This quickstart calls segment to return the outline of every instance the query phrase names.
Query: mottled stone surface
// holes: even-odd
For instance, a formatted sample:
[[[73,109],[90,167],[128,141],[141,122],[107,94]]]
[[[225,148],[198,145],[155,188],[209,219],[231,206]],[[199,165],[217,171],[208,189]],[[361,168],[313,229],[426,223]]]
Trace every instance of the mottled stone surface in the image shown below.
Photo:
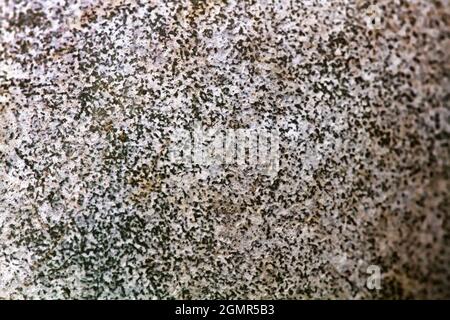
[[[0,298],[162,298],[450,298],[449,146],[450,126],[450,13],[448,0],[374,1],[343,0],[277,1],[96,1],[20,1],[0,0]],[[191,129],[197,123],[203,127],[242,128],[263,127],[280,129],[280,167],[275,175],[267,175],[253,166],[221,165],[213,167],[175,165],[168,156],[168,138],[174,128]],[[369,265],[381,268],[381,290],[369,290],[366,285]]]

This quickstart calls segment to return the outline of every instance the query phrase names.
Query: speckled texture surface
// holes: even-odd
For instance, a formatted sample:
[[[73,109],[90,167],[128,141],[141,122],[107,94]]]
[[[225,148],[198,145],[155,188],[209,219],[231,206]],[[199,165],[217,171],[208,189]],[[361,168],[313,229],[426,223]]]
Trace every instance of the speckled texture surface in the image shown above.
[[[450,12],[448,1],[377,1],[375,8],[367,1],[112,1],[0,1],[0,298],[125,298],[129,299],[170,298],[450,298],[449,187],[449,133]],[[224,165],[213,168],[176,166],[168,157],[167,138],[175,127],[191,129],[196,123],[206,128],[219,125],[223,128],[278,127],[281,135],[279,171],[271,177],[246,166]],[[369,290],[365,284],[369,264],[382,268],[381,290]]]

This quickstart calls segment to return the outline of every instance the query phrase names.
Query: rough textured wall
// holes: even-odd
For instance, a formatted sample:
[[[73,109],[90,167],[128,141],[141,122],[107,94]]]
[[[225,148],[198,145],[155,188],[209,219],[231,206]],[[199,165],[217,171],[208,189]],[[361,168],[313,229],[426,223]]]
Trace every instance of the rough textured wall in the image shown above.
[[[280,1],[264,0],[242,1],[96,1],[22,1],[0,0],[0,298],[197,298],[450,298],[449,188],[450,82],[450,3],[446,0],[377,1],[339,0]],[[175,163],[170,157],[170,142],[178,127],[190,131],[196,126],[203,128],[238,129],[265,128],[280,131],[279,168],[269,175],[259,165],[228,163],[210,165]],[[367,285],[371,265],[381,270],[381,290],[370,290]]]

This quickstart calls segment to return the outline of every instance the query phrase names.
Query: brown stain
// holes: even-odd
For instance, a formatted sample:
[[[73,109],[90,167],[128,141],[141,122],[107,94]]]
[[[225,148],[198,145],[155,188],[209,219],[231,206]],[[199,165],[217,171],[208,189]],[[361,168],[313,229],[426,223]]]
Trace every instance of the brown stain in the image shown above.
[[[133,188],[129,195],[130,200],[135,203],[139,203],[146,202],[152,193],[160,191],[163,180],[162,176],[160,172],[158,172],[158,165],[162,156],[163,157],[166,154],[169,142],[170,141],[166,140],[163,145],[160,151],[153,160],[152,160],[147,164],[140,166],[139,169],[134,172],[129,174],[126,180],[127,185]]]

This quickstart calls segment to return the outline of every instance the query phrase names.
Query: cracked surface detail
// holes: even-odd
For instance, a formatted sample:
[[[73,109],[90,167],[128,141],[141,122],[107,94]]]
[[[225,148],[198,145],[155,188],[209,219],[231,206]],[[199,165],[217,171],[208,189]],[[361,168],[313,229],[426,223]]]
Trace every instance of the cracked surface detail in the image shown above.
[[[450,5],[448,0],[400,0],[208,1],[31,0],[25,1],[0,0],[0,299],[115,299],[177,299],[450,298],[450,105]],[[196,125],[229,129],[274,128],[280,131],[279,170],[272,176],[244,165],[186,166],[171,162],[169,141],[176,128],[192,129]],[[369,265],[381,268],[381,290],[370,290],[366,285]]]

